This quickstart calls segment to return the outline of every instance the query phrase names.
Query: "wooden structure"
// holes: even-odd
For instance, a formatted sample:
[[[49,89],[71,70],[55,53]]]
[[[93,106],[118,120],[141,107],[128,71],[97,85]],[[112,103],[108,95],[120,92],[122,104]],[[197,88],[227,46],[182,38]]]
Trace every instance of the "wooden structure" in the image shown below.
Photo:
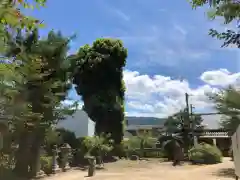
[[[232,132],[227,130],[221,129],[205,129],[203,130],[196,130],[193,132],[194,140],[194,145],[197,145],[198,143],[205,142],[209,144],[216,145],[222,152],[224,156],[228,156],[229,151],[231,146],[231,136]]]

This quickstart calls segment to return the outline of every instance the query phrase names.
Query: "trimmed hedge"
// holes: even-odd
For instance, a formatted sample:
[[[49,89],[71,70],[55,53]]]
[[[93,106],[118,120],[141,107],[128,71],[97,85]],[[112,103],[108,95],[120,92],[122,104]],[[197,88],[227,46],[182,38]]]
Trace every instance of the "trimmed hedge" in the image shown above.
[[[215,146],[209,145],[211,144],[202,143],[197,146],[189,150],[189,159],[192,163],[203,164],[214,164],[221,163],[222,161],[222,152]]]

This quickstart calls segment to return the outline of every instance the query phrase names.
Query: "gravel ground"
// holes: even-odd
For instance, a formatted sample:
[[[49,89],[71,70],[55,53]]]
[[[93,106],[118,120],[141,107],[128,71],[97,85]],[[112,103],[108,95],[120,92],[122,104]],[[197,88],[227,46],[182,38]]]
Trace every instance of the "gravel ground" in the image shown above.
[[[121,160],[117,162],[113,163],[106,164],[106,169],[97,171],[95,177],[86,177],[88,171],[72,170],[65,173],[61,173],[57,175],[45,178],[48,180],[79,180],[83,179],[96,180],[156,180],[200,180],[204,179],[211,180],[227,180],[234,179],[234,166],[232,161],[228,158],[224,158],[223,163],[218,164],[214,165],[203,165],[201,166],[185,164],[181,166],[174,167],[168,162],[160,162],[156,160],[144,161],[133,161]]]

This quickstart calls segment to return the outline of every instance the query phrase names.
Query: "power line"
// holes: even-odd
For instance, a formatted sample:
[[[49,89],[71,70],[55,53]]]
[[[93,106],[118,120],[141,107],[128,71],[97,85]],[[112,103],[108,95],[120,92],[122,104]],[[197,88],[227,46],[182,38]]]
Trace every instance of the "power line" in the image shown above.
[[[240,112],[223,112],[225,113],[221,112],[210,112],[208,113],[196,113],[193,115],[201,115],[199,116],[206,115],[240,115]]]

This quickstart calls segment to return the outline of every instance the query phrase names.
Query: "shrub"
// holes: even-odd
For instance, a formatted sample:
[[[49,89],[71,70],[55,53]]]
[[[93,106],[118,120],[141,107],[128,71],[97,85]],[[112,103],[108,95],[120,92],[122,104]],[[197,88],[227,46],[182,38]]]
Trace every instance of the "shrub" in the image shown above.
[[[72,164],[73,166],[77,166],[81,165],[83,166],[88,165],[88,161],[85,157],[86,151],[84,152],[81,148],[76,150],[75,150],[73,154],[73,160]]]
[[[215,146],[210,145],[205,143],[202,143],[197,146],[189,150],[189,160],[193,162],[193,163],[208,164],[214,164],[222,162],[222,154],[220,150]]]
[[[51,174],[52,172],[52,157],[50,156],[41,156],[40,159],[41,169],[47,174]]]
[[[151,151],[142,153],[139,151],[141,148],[141,141],[142,139],[136,136],[134,137],[133,137],[128,140],[124,140],[123,142],[123,146],[127,155],[127,156],[136,155],[151,158],[157,158],[155,157],[161,158],[165,156],[163,151],[162,150],[158,151]],[[150,137],[148,138],[146,138],[144,144],[143,143],[143,148],[155,148],[155,144],[156,140]]]
[[[145,153],[145,157],[150,158],[164,158],[165,156],[165,155],[164,151],[160,150],[161,151],[155,151],[147,152]]]
[[[87,152],[86,153],[85,155],[96,156],[102,156],[107,154],[108,153],[113,149],[112,142],[113,141],[109,140],[103,136],[95,136],[93,137],[86,137],[82,142],[82,144],[83,152]]]
[[[122,141],[121,144],[117,145],[115,145],[110,153],[110,155],[120,157],[118,158],[127,157],[127,154],[126,149],[124,145],[124,141]]]

